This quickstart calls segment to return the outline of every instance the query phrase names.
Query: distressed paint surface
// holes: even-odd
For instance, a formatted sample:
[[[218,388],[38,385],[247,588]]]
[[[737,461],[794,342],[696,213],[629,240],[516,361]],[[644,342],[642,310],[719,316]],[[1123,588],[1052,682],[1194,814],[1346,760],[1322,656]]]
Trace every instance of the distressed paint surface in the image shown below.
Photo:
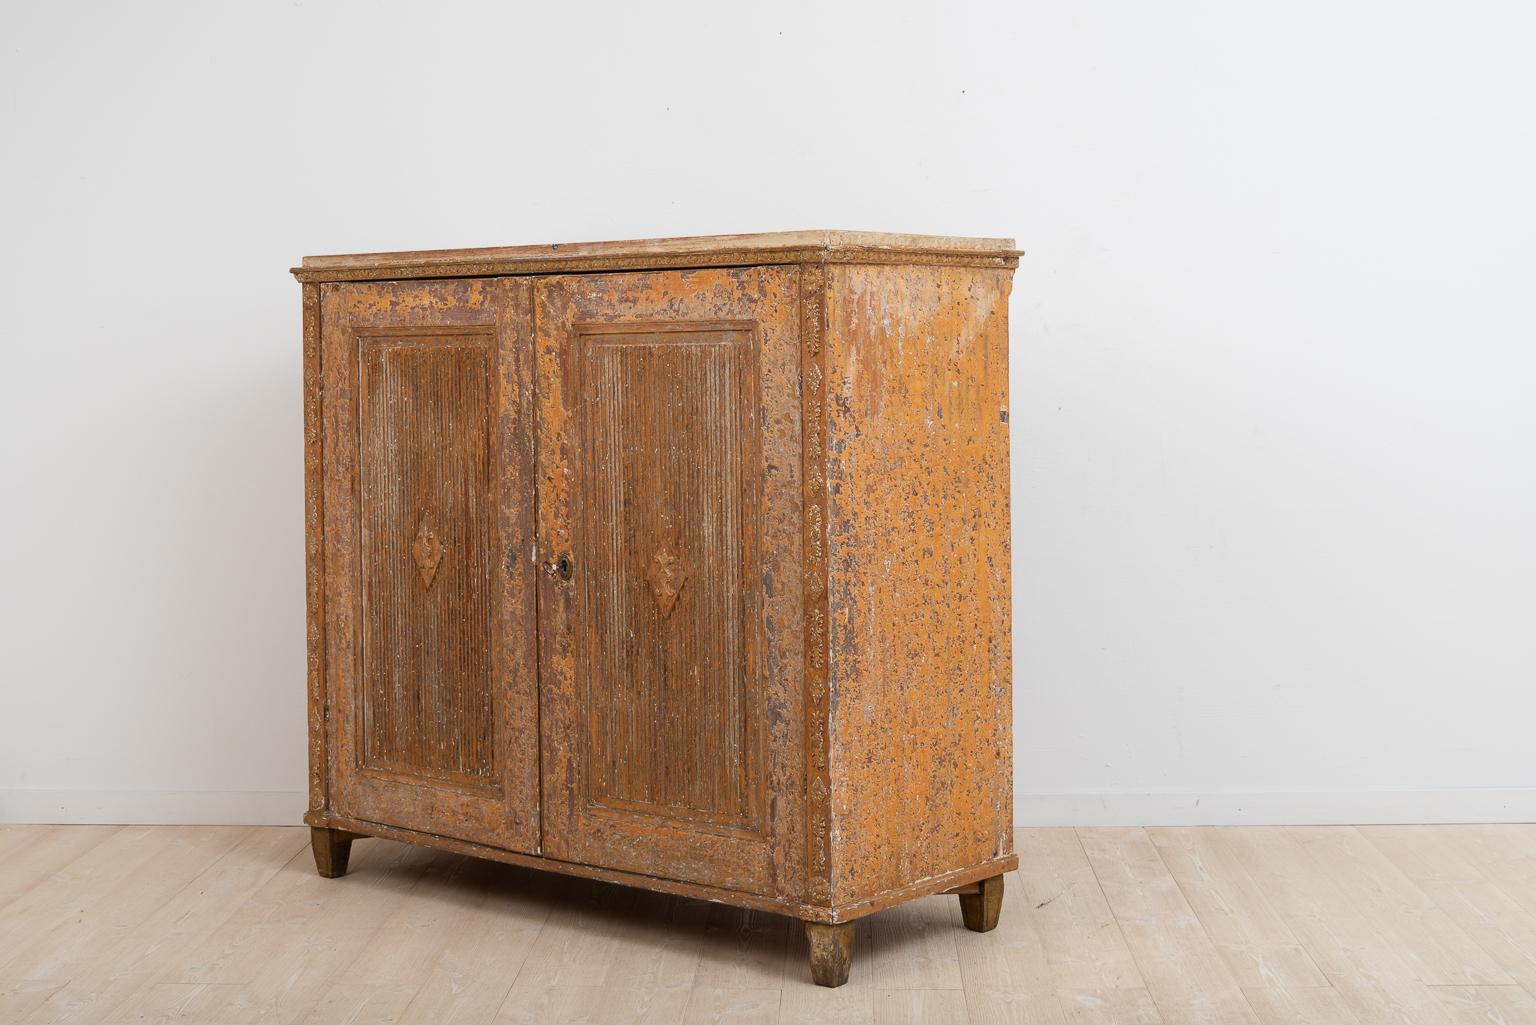
[[[322,285],[324,579],[330,809],[337,814],[536,852],[539,841],[533,578],[531,565],[506,556],[530,547],[533,529],[530,282],[504,280]],[[472,382],[444,380],[442,360],[479,352],[482,371],[478,399],[464,389]],[[424,519],[436,524],[441,562],[428,582],[412,559]],[[448,468],[466,469],[467,443],[482,438],[477,484],[460,472],[454,481],[431,483]],[[429,369],[383,374],[382,353],[402,350]]]
[[[762,807],[760,722],[752,670],[759,664],[758,487],[756,342],[750,321],[732,326],[675,321],[664,325],[578,328],[578,417],[585,442],[578,477],[581,620],[587,631],[586,662],[587,696],[592,802],[601,805],[756,830]]]
[[[998,875],[1012,866],[1006,378],[1011,241],[806,231],[773,235],[312,258],[304,266],[306,532],[309,573],[311,825],[399,839],[835,923]],[[420,338],[460,327],[494,331],[496,535],[506,554],[496,564],[489,636],[497,688],[495,792],[473,782],[358,770],[358,651],[366,616],[360,563],[358,334],[393,330]],[[598,392],[627,482],[612,485],[608,566],[634,577],[610,636],[635,632],[661,642],[604,668],[596,684],[610,700],[602,728],[649,738],[592,762],[590,684],[576,670],[598,608],[574,601],[591,553],[581,539],[602,523],[581,515],[602,457],[582,434],[581,382],[597,380],[568,355],[588,331],[619,333],[661,362],[613,364]],[[665,355],[658,335],[680,324],[717,333],[748,329],[754,366],[711,370]],[[423,520],[403,540],[409,569],[429,592],[450,582],[452,533]],[[705,483],[687,483],[687,452],[666,454],[667,436],[696,449],[698,422],[724,416],[710,389],[732,399],[756,449],[714,428],[725,448],[694,460]],[[739,651],[746,672],[718,693],[676,674],[695,655],[735,662]],[[717,515],[698,515],[694,535],[678,516],[737,487],[754,506],[731,528]],[[736,607],[698,578],[722,574],[738,533],[758,562],[735,565]],[[707,594],[744,628],[734,650],[692,603]],[[640,690],[614,679],[634,657],[652,659]],[[557,567],[560,552],[574,556],[568,581]],[[732,388],[754,382],[756,407]],[[594,790],[589,769],[600,762],[607,777]],[[341,284],[388,277],[452,279]],[[639,509],[646,491],[673,496]],[[648,460],[677,458],[646,478]]]
[[[306,650],[309,792],[309,810],[311,814],[326,812],[329,796],[326,713],[328,705],[326,685],[325,641],[325,589],[322,542],[324,537],[323,508],[324,484],[321,337],[321,285],[305,284],[302,288],[305,505],[306,621]]]
[[[974,238],[831,230],[810,230],[752,234],[425,251],[317,256],[306,257],[292,273],[302,281],[377,280],[424,277],[575,273],[607,271],[813,263],[908,264],[1014,267],[1019,255],[1011,238]]]
[[[827,337],[828,557],[831,710],[832,892],[834,905],[843,905],[929,877],[1011,854],[1011,699],[1007,330],[1008,271],[934,266],[836,266],[829,268]]]
[[[806,838],[807,898],[831,907],[830,714],[828,675],[828,622],[827,599],[825,381],[827,270],[822,264],[806,264],[800,270],[801,364],[800,371],[803,496],[803,613],[805,622],[804,697],[806,725],[805,760],[807,819]]]
[[[492,371],[497,359],[494,324],[482,329],[360,337],[359,463],[362,597],[365,612],[362,638],[363,766],[405,776],[423,775],[494,787],[496,767],[490,629],[493,582],[501,546],[493,542],[493,509],[498,503],[491,478],[493,454]]]
[[[545,849],[552,857],[764,894],[797,897],[803,886],[799,658],[799,580],[798,339],[797,275],[793,269],[752,268],[548,278],[534,286],[539,390],[539,547],[542,560],[573,552],[572,579],[545,572],[540,583],[541,681]],[[690,580],[680,574],[727,574],[737,593],[726,601],[718,579]],[[733,370],[702,363],[735,352]],[[746,503],[726,502],[725,488],[742,492]],[[709,680],[695,673],[732,661]],[[628,351],[614,364],[614,345]]]

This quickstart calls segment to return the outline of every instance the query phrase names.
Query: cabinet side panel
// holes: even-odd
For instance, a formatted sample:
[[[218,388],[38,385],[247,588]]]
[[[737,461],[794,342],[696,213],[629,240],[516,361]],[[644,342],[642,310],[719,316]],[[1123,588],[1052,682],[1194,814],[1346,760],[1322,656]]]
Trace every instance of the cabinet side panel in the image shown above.
[[[1011,700],[1007,322],[1010,270],[927,266],[842,266],[829,268],[827,351],[828,544],[833,898],[838,905],[1011,853]]]

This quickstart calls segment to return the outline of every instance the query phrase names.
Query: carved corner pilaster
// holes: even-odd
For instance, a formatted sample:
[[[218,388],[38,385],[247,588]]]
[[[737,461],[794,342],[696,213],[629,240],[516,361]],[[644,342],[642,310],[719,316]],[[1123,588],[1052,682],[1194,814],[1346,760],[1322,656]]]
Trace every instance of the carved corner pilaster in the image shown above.
[[[805,714],[807,849],[807,896],[816,903],[831,903],[830,828],[829,712],[825,445],[826,416],[824,350],[827,271],[823,263],[806,263],[800,267],[801,402],[803,459],[802,464],[804,516],[803,574]]]

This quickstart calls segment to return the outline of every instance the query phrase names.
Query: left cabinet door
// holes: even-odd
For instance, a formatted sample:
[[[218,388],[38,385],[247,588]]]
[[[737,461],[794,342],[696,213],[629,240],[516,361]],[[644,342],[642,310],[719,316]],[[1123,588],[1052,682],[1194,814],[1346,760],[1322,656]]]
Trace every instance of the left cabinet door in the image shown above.
[[[445,281],[326,284],[321,289],[323,544],[329,803],[339,815],[528,852],[540,847],[533,540],[531,283],[526,279],[462,279]]]

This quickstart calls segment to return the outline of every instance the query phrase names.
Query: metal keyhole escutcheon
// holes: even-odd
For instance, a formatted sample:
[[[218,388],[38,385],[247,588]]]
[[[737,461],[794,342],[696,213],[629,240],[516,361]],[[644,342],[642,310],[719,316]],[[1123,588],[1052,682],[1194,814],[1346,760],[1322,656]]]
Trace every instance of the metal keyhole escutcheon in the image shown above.
[[[567,553],[561,555],[555,559],[545,564],[546,571],[564,581],[572,580],[573,573],[573,564],[571,556]]]

